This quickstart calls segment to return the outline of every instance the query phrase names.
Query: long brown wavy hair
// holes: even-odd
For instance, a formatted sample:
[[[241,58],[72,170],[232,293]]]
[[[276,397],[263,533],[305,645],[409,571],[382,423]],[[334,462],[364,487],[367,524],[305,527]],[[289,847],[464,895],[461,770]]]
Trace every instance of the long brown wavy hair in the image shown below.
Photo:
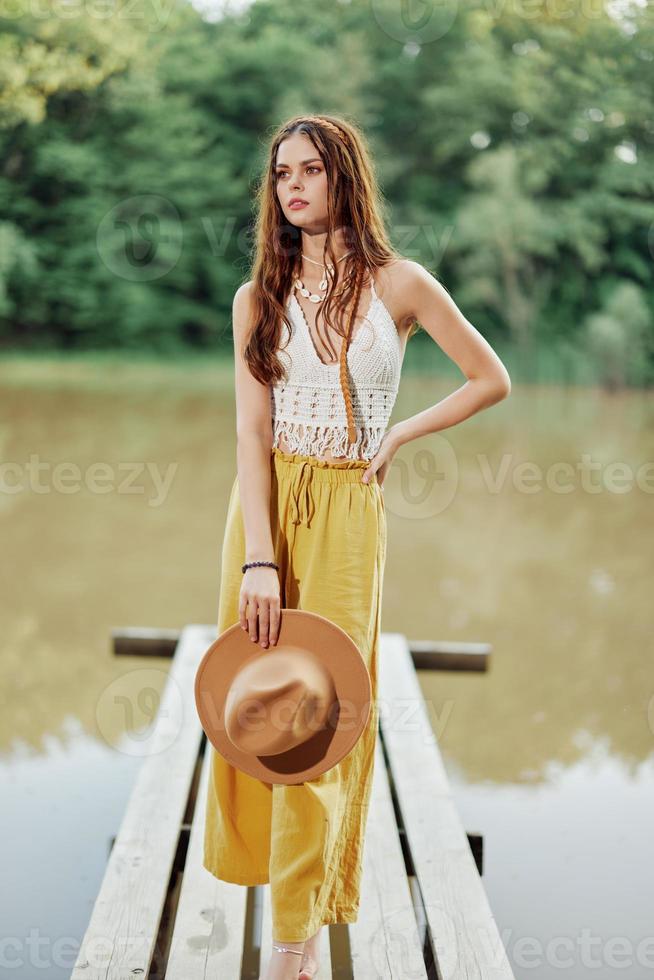
[[[285,370],[277,353],[281,346],[282,321],[292,330],[284,305],[302,264],[302,230],[287,221],[277,195],[276,160],[280,143],[295,133],[305,134],[313,143],[325,167],[328,184],[328,227],[323,262],[333,266],[332,280],[316,318],[322,313],[327,324],[343,338],[340,355],[340,378],[348,420],[348,443],[355,442],[355,427],[346,356],[364,279],[395,258],[403,258],[389,242],[383,218],[385,210],[365,137],[356,125],[336,115],[297,115],[283,123],[271,137],[267,164],[256,191],[255,252],[249,277],[253,281],[255,317],[242,354],[252,375],[263,384],[275,383],[285,378]],[[333,232],[341,225],[343,236],[349,255],[339,264],[333,248]],[[344,332],[337,325],[354,297]],[[414,320],[408,337],[419,327]],[[336,312],[332,321],[332,306]]]

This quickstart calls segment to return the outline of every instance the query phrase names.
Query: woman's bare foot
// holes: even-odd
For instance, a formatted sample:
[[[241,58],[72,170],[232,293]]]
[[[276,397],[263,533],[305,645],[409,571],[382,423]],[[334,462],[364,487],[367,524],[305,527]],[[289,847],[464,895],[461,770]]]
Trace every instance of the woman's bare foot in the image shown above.
[[[272,953],[267,970],[262,980],[298,980],[300,965],[303,959],[302,954],[304,943],[280,942],[273,940]],[[282,947],[284,951],[274,948],[277,946]]]
[[[312,980],[317,974],[319,965],[320,945],[320,941],[323,928],[321,927],[315,935],[306,940],[304,947],[304,954],[302,958],[298,980]]]

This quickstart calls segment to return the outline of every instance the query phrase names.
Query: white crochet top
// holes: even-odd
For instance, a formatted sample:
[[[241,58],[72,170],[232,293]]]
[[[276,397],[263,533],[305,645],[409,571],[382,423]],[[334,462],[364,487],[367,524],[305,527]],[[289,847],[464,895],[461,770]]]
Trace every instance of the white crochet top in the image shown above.
[[[347,354],[352,402],[357,439],[348,447],[347,415],[339,374],[339,361],[327,365],[318,354],[303,310],[292,288],[286,308],[292,328],[288,344],[278,349],[278,356],[287,369],[287,378],[270,386],[273,433],[273,445],[278,447],[281,435],[292,453],[320,456],[329,451],[333,456],[372,459],[378,450],[396,399],[403,357],[402,344],[394,321],[371,282],[371,302],[364,322],[357,324]]]

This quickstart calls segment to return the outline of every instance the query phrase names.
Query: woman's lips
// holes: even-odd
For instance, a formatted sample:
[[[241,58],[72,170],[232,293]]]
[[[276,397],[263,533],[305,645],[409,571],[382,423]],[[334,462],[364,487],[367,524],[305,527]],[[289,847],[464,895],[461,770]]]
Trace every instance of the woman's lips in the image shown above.
[[[301,209],[307,206],[308,206],[308,202],[305,202],[297,201],[289,205],[290,209],[297,210]]]

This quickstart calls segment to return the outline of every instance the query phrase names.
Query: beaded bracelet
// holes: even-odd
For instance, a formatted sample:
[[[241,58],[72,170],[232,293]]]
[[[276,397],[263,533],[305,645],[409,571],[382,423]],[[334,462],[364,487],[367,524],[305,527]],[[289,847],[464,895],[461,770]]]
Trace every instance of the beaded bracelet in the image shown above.
[[[272,567],[279,570],[279,565],[274,562],[270,561],[255,561],[251,562],[246,562],[242,567],[242,571],[244,574],[246,570],[251,567],[262,566],[267,566]]]

